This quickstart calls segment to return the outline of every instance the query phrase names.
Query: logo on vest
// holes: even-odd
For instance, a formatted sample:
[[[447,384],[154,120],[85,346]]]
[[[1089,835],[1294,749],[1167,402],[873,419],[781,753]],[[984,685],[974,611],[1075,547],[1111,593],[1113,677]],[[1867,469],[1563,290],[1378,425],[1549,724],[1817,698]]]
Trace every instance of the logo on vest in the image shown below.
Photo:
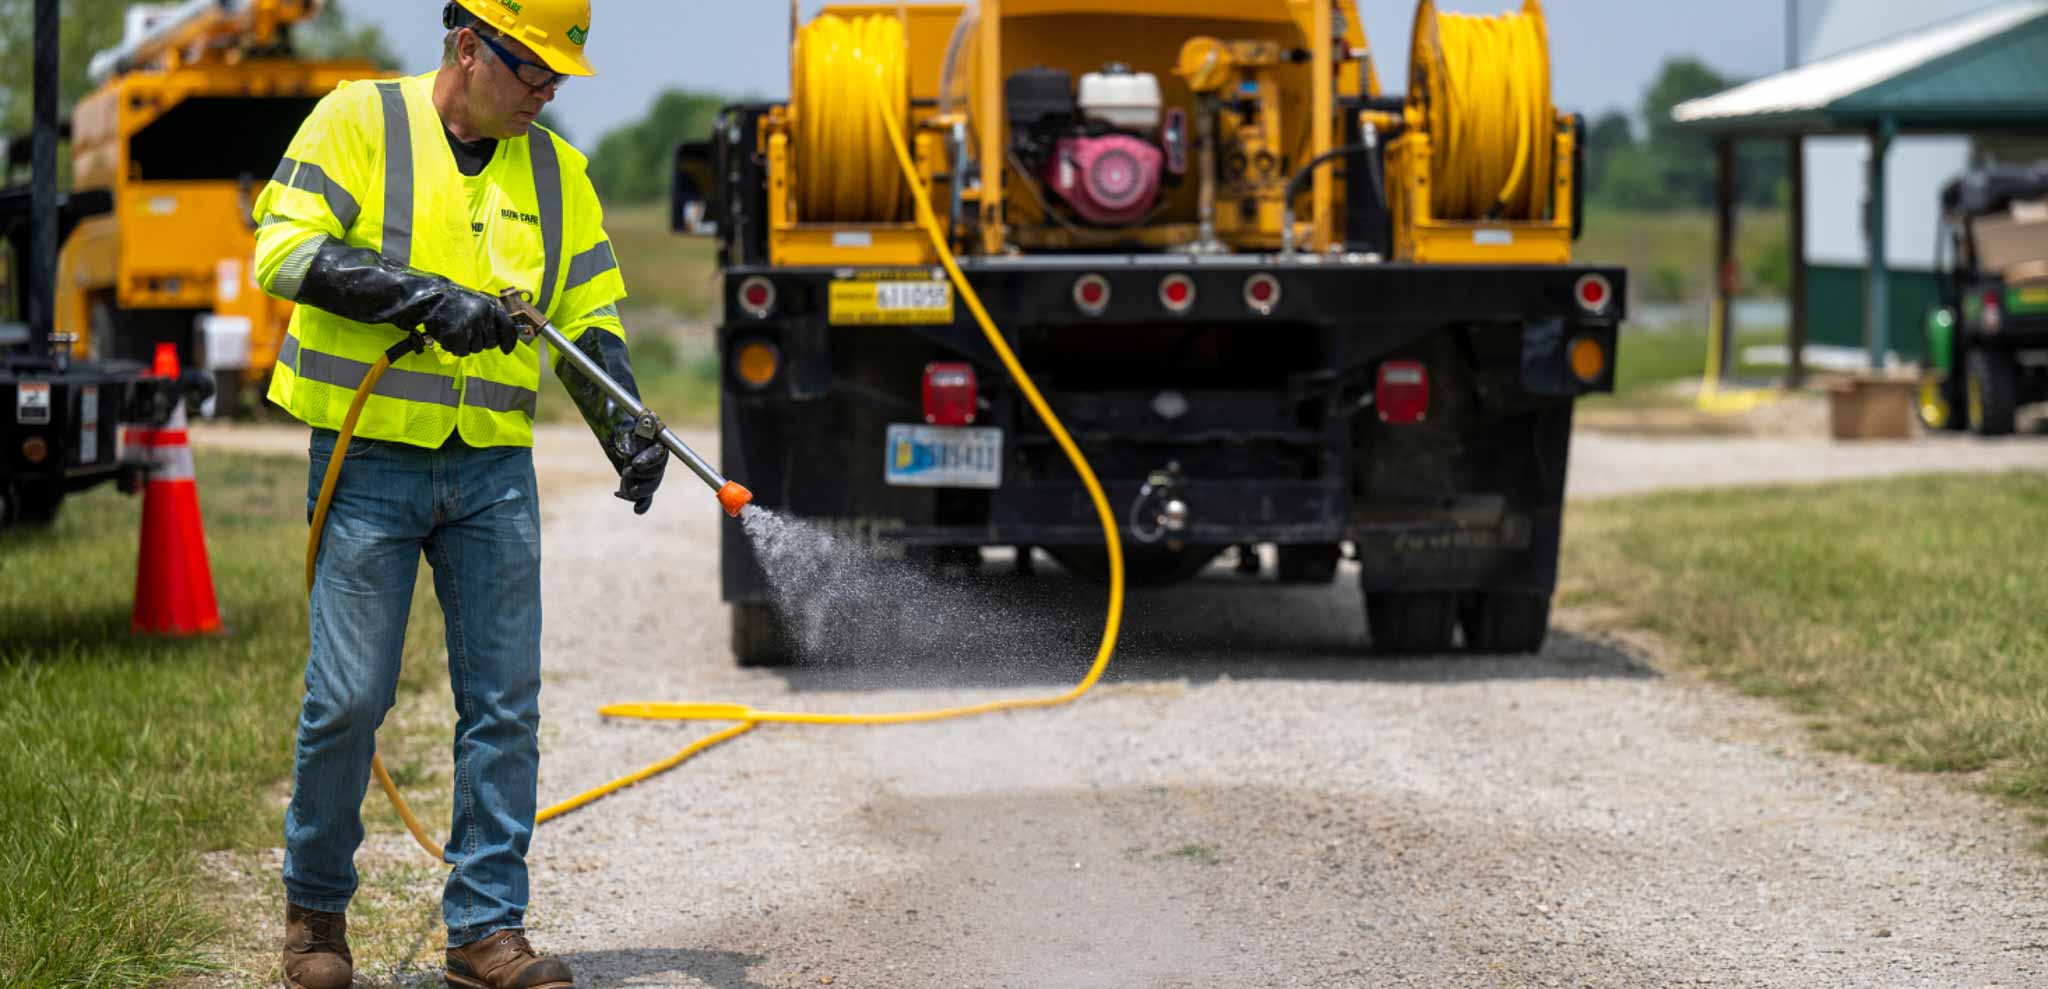
[[[522,212],[509,208],[501,208],[500,215],[502,220],[521,222],[531,225],[538,225],[539,219],[536,214]]]
[[[584,46],[587,38],[587,29],[582,26],[571,26],[566,33],[568,40],[580,47]]]

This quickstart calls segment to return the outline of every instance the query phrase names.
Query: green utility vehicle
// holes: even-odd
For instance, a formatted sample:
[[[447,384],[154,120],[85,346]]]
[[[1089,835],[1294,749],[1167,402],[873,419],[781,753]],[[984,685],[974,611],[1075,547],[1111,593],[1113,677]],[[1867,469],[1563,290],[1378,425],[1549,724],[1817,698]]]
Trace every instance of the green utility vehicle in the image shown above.
[[[1922,424],[1933,430],[1973,430],[1984,436],[2011,434],[2021,405],[2048,400],[2048,160],[2028,166],[1997,165],[1965,173],[1944,186],[1936,268],[1941,302],[1928,311],[1926,326],[1928,349],[1917,403]]]

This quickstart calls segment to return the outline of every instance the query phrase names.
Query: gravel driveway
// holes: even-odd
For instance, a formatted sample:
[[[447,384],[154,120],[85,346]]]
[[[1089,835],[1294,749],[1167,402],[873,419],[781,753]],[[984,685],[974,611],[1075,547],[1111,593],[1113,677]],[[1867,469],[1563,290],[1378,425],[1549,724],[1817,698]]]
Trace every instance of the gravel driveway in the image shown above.
[[[1660,667],[1652,647],[1586,631],[1584,616],[1564,614],[1545,654],[1532,660],[1363,660],[1364,623],[1353,584],[1285,589],[1215,568],[1190,586],[1131,594],[1124,644],[1102,687],[1068,708],[894,729],[763,727],[675,771],[540,828],[533,851],[535,942],[572,960],[587,986],[751,987],[1058,986],[2030,986],[2048,983],[2048,879],[2022,816],[1944,780],[1876,768],[1813,748],[1791,715]],[[979,589],[1026,619],[1007,650],[969,654],[906,631],[901,661],[778,672],[738,671],[726,653],[727,619],[717,600],[717,534],[726,521],[681,470],[644,519],[610,496],[605,465],[574,430],[547,430],[540,445],[547,506],[543,801],[557,800],[670,753],[712,726],[602,721],[596,706],[622,700],[729,700],[788,710],[898,710],[1061,691],[1085,669],[1102,593],[1045,565],[1025,584],[992,580]],[[2048,466],[2048,445],[1951,441],[1840,448],[1823,440],[1645,440],[1581,433],[1572,466],[1573,495],[1954,467]],[[876,613],[915,629],[916,602],[875,600]],[[200,440],[244,445],[240,430]],[[714,460],[714,436],[689,437]]]

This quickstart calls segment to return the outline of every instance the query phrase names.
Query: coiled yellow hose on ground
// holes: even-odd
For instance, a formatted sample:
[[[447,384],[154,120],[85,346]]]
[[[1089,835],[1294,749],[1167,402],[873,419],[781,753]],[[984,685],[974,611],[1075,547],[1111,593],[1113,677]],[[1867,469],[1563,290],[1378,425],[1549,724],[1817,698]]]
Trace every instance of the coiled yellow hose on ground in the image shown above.
[[[1437,13],[1431,0],[1425,0],[1418,9],[1411,55],[1414,68],[1410,99],[1418,103],[1433,141],[1431,165],[1431,210],[1437,218],[1453,220],[1530,220],[1547,218],[1551,208],[1555,127],[1545,22],[1538,0],[1526,0],[1521,12],[1492,15]]]
[[[678,766],[696,754],[767,723],[830,725],[890,725],[946,720],[1000,711],[1063,705],[1082,697],[1100,680],[1113,656],[1119,635],[1125,590],[1124,559],[1116,520],[1093,469],[1004,339],[947,246],[944,227],[930,208],[929,190],[922,186],[903,133],[899,108],[879,89],[868,89],[872,101],[866,113],[874,116],[915,208],[916,219],[928,235],[953,285],[1006,370],[1078,473],[1102,525],[1109,564],[1109,594],[1104,626],[1094,661],[1079,683],[1061,694],[931,710],[864,714],[759,711],[742,704],[689,702],[644,702],[609,705],[599,710],[605,716],[661,720],[695,720],[737,722],[733,726],[697,740],[667,758],[543,809],[535,817],[539,824]],[[375,362],[357,391],[341,429],[318,496],[307,546],[307,585],[310,593],[325,518],[363,403],[391,362],[388,354]],[[373,774],[417,843],[436,858],[445,857],[407,805],[378,756],[373,756]],[[871,67],[848,64],[839,70],[854,75],[870,75]],[[864,128],[846,127],[837,132],[857,141]]]
[[[797,144],[794,148],[798,218],[807,223],[897,222],[902,216],[908,187],[891,156],[888,140],[872,107],[882,104],[897,119],[907,119],[909,104],[908,60],[904,25],[896,16],[870,15],[848,19],[829,14],[816,18],[799,32],[793,56],[795,71],[792,85]]]

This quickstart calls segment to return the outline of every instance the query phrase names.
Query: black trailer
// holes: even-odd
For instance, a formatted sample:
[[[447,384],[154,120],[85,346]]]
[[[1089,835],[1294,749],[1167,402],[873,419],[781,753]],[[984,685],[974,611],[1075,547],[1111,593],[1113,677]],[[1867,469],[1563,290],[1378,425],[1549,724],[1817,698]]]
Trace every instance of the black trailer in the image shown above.
[[[150,376],[139,362],[73,362],[66,341],[53,335],[53,289],[58,247],[81,219],[112,209],[106,193],[61,198],[57,189],[57,2],[37,0],[34,12],[34,125],[29,184],[0,189],[0,240],[5,242],[6,311],[0,314],[0,529],[15,524],[46,524],[54,520],[63,497],[112,480],[125,491],[136,491],[147,467],[123,458],[119,437],[122,423],[160,424],[169,414],[172,404],[187,394],[202,395],[210,388],[201,376],[175,380]]]

